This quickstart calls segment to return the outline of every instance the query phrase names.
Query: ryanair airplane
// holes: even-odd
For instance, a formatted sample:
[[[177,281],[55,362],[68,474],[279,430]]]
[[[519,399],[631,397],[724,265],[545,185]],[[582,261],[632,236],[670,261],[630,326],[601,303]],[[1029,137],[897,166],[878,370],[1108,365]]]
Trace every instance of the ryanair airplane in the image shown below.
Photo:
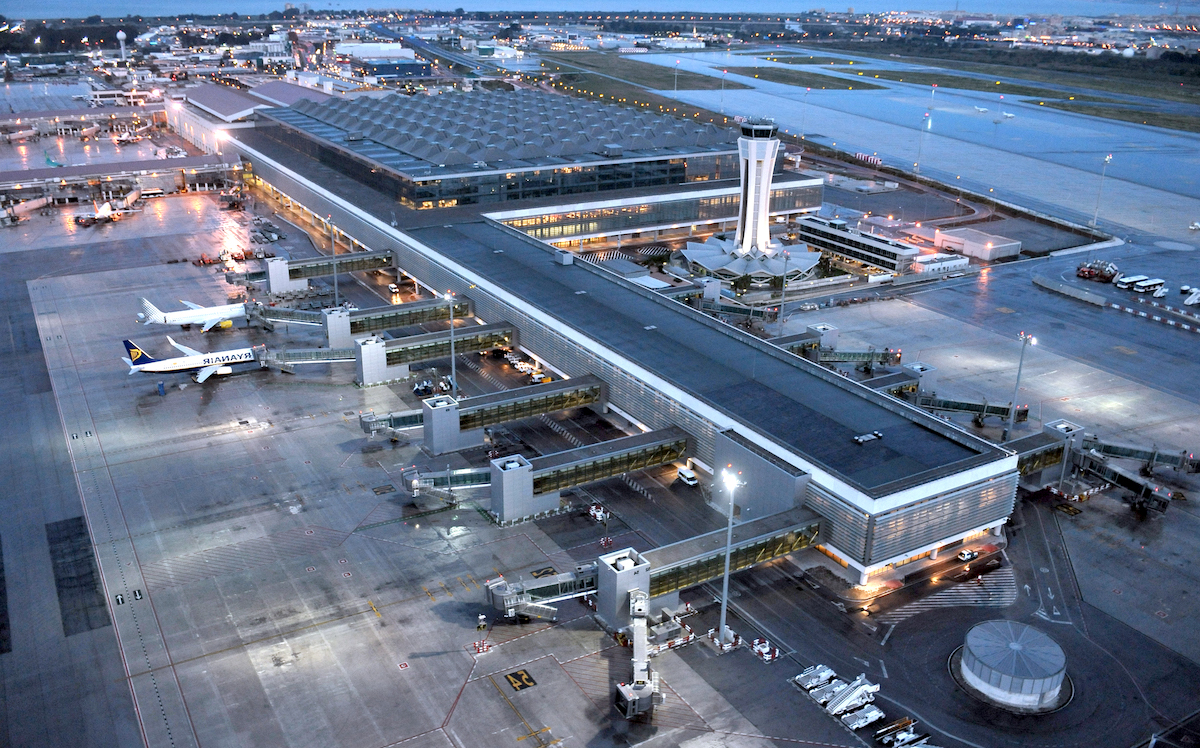
[[[166,359],[155,359],[130,340],[122,341],[129,355],[123,359],[129,366],[131,375],[136,372],[165,373],[195,371],[195,380],[200,383],[205,382],[210,376],[232,374],[232,364],[250,363],[256,360],[252,348],[245,348],[214,352],[206,354],[178,343],[168,336],[167,340],[185,355]]]
[[[154,323],[161,324],[180,325],[201,324],[204,333],[216,326],[223,328],[230,327],[234,318],[246,317],[245,304],[237,304],[209,307],[204,307],[185,300],[179,300],[188,307],[188,311],[163,312],[143,297],[140,301],[143,312],[137,315],[138,320],[147,325]]]

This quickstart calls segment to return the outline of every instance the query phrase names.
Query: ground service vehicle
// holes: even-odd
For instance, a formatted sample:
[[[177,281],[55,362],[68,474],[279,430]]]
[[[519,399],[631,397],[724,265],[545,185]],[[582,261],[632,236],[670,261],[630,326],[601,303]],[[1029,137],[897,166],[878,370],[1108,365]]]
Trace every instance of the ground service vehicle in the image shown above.
[[[677,478],[686,485],[690,486],[694,486],[698,485],[698,479],[694,471],[685,467],[679,467],[677,470]]]
[[[836,676],[835,672],[827,666],[822,664],[817,664],[806,669],[792,679],[792,682],[799,687],[807,691],[826,684]]]
[[[1120,289],[1127,289],[1144,280],[1149,280],[1149,277],[1144,275],[1135,275],[1133,276],[1124,276],[1117,278],[1114,282],[1115,286]]]
[[[869,704],[864,707],[856,711],[843,715],[841,718],[844,724],[851,730],[857,730],[867,726],[883,718],[885,713],[874,704]]]
[[[1153,279],[1149,279],[1137,282],[1133,286],[1133,290],[1138,293],[1147,293],[1155,291],[1161,288],[1165,285],[1165,280],[1158,278]]]

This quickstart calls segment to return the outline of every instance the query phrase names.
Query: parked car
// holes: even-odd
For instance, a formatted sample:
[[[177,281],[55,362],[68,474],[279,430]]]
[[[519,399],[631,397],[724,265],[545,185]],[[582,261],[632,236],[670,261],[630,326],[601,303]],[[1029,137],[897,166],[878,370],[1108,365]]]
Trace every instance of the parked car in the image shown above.
[[[957,560],[964,562],[968,562],[976,559],[979,555],[977,551],[967,549],[960,552],[957,556]]]

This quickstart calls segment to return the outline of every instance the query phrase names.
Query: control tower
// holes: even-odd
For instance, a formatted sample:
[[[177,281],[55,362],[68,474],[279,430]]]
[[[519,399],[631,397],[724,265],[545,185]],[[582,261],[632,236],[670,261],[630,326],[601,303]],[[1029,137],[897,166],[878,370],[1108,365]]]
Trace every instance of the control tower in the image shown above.
[[[743,254],[749,254],[756,250],[760,252],[767,250],[770,240],[769,227],[770,193],[773,173],[780,142],[777,137],[777,126],[772,120],[751,120],[741,124],[741,136],[738,140],[741,165],[741,204],[736,239],[738,250]]]

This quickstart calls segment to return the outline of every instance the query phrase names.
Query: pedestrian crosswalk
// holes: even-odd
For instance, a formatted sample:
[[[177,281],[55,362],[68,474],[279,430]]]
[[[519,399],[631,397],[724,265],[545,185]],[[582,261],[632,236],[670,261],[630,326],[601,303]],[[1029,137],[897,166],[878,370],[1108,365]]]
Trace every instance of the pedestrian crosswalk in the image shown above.
[[[1017,587],[1013,568],[1008,566],[983,575],[974,580],[955,584],[951,587],[937,592],[927,597],[871,617],[881,624],[896,624],[920,613],[934,609],[956,607],[1006,607],[1013,604],[1017,598]]]

